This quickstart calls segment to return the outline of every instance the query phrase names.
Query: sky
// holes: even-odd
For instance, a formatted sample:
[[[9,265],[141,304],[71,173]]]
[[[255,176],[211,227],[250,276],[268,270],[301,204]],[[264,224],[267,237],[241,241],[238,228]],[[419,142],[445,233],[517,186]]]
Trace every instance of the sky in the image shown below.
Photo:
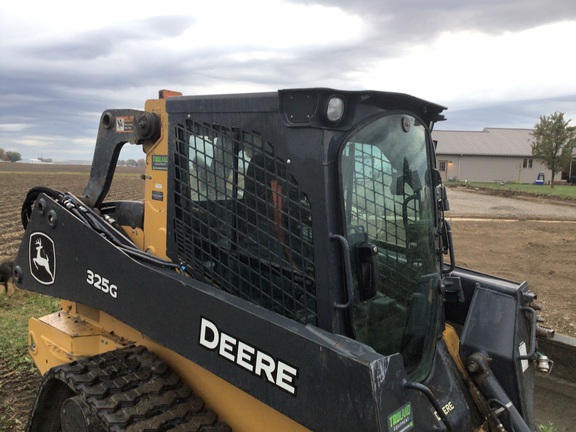
[[[532,128],[541,116],[561,112],[576,125],[576,8],[573,0],[538,1],[532,0],[353,0],[217,0],[107,1],[26,0],[0,2],[0,148],[21,153],[23,159],[43,157],[58,161],[91,160],[101,113],[109,108],[143,108],[145,100],[157,97],[159,89],[167,88],[189,94],[209,94],[272,91],[283,88],[329,87],[347,90],[375,90],[403,92],[447,106],[446,120],[435,127],[444,130],[481,130],[487,127]],[[139,147],[126,145],[119,158],[143,158]]]

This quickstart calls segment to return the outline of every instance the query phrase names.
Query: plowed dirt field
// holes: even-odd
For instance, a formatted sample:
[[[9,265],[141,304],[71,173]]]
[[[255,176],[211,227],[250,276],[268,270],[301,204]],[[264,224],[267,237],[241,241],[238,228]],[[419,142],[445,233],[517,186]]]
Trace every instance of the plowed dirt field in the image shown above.
[[[28,191],[35,186],[44,186],[78,195],[82,193],[86,185],[89,176],[90,166],[32,164],[0,163],[0,261],[10,258],[14,258],[22,236],[23,232],[20,216],[21,207]],[[142,199],[143,194],[144,182],[140,177],[143,172],[143,168],[131,168],[125,167],[119,169],[115,175],[108,199]]]

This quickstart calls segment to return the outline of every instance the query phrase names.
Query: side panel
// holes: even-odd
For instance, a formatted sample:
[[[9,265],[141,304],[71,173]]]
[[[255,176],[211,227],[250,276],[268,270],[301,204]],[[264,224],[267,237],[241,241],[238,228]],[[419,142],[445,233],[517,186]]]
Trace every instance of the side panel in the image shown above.
[[[160,116],[161,127],[159,140],[149,148],[144,148],[147,155],[146,160],[144,208],[144,232],[145,236],[143,249],[156,256],[166,259],[166,254],[168,182],[167,178],[168,174],[168,117],[165,111],[166,100],[149,100],[146,105],[146,110],[153,112]]]
[[[29,327],[30,335],[30,353],[42,373],[55,366],[89,356],[132,345],[143,345],[160,357],[211,407],[218,407],[219,416],[237,431],[301,431],[308,430],[293,420],[268,406],[210,372],[162,345],[148,338],[140,332],[103,312],[78,303],[62,301],[63,311],[38,319],[31,319]]]
[[[304,326],[173,272],[154,269],[134,261],[45,196],[46,204],[42,211],[34,210],[16,261],[20,277],[18,285],[23,288],[93,306],[123,321],[182,356],[194,362],[313,430],[386,430],[387,416],[410,401],[424,423],[436,422],[429,411],[427,402],[418,393],[408,397],[401,389],[406,376],[399,356],[383,357],[356,342],[324,332],[312,326]],[[28,245],[37,233],[51,240],[57,266],[53,272],[53,282],[46,284],[36,280],[38,274],[30,262],[36,251]]]

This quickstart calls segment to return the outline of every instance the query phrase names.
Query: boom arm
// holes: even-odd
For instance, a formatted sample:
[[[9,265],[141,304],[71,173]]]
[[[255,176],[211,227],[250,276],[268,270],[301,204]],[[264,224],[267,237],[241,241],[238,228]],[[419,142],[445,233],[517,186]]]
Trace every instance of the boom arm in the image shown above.
[[[154,141],[160,137],[160,119],[156,113],[127,109],[106,110],[101,117],[89,181],[82,195],[83,202],[89,206],[98,208],[102,203],[108,192],[111,184],[119,154],[123,145],[128,142],[140,144],[147,140]]]

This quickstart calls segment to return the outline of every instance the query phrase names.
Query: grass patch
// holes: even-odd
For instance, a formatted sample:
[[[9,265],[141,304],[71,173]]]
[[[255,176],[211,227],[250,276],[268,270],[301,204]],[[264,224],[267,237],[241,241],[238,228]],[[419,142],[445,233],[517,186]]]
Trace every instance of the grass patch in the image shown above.
[[[498,183],[494,182],[488,183],[481,183],[471,182],[465,184],[468,187],[493,190],[498,191],[507,191],[543,197],[551,197],[576,201],[576,185],[555,185],[553,189],[548,185],[520,184],[522,183]],[[463,182],[448,182],[447,186],[459,186],[463,185]]]
[[[0,415],[0,432],[6,432],[13,431],[14,429],[14,422],[9,419],[5,416],[4,415]]]
[[[556,432],[558,431],[556,427],[551,423],[546,424],[548,425],[540,425],[538,431],[541,432]]]
[[[28,353],[28,319],[31,317],[40,317],[61,309],[60,308],[59,300],[51,297],[26,291],[18,290],[12,297],[0,296],[0,351],[2,358],[11,369],[34,369],[33,363]]]

